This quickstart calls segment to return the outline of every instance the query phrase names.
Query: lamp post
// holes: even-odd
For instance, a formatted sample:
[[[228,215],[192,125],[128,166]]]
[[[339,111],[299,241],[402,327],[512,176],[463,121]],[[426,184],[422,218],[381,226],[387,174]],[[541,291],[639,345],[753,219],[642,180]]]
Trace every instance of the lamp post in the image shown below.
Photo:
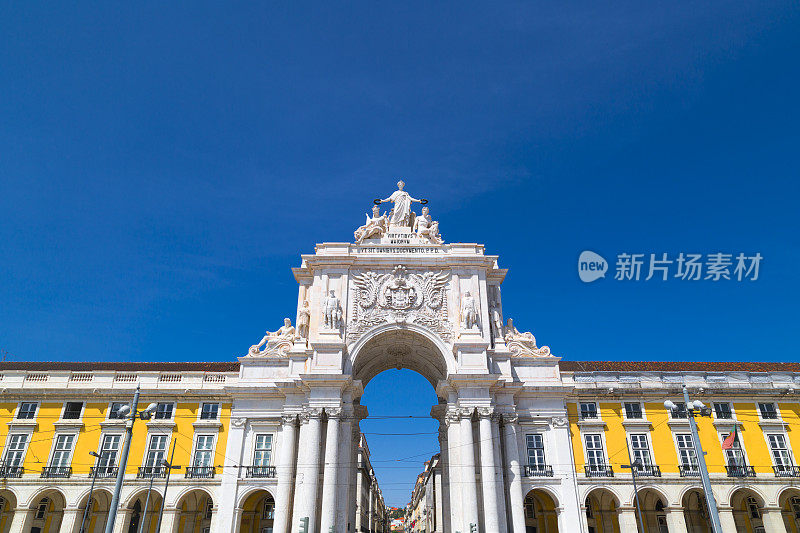
[[[160,464],[167,468],[166,474],[166,478],[163,497],[162,498],[162,503],[160,508],[159,515],[155,531],[155,533],[160,533],[164,509],[166,504],[167,491],[171,472],[173,469],[177,470],[181,468],[180,466],[174,466],[173,462],[175,447],[175,442],[173,439],[170,461],[162,460]]]
[[[642,466],[642,462],[638,458],[633,462],[627,436],[625,437],[629,461],[629,465],[621,465],[622,468],[630,468],[631,472],[634,491],[635,505],[636,505],[639,522],[637,527],[637,531],[644,530],[645,525],[644,524],[637,486],[636,477],[636,469]]]
[[[147,513],[153,485],[153,482],[155,478],[155,472],[151,471],[150,474],[150,481],[146,500],[144,508],[142,515],[142,519],[138,529],[138,533],[142,533],[144,530],[144,524],[147,517]],[[148,521],[148,527],[150,524],[148,519]],[[162,508],[163,506],[163,500],[162,502]]]
[[[99,467],[95,466],[92,471],[92,482],[91,484],[87,502],[83,515],[79,533],[84,533],[84,529],[85,525],[92,503],[93,491],[95,484]],[[94,457],[100,459],[100,454],[90,450],[89,454]]]
[[[121,491],[124,479],[127,462],[131,444],[133,425],[136,419],[139,418],[146,420],[150,418],[153,411],[157,408],[157,404],[152,403],[143,411],[137,411],[140,393],[140,385],[137,384],[132,403],[119,409],[118,415],[127,418],[126,425],[126,432],[124,445],[120,458],[119,470],[116,478],[115,489],[110,506],[108,519],[104,533],[113,533],[115,524]]]
[[[687,387],[683,385],[683,395],[692,438],[693,447],[697,456],[701,479],[709,513],[711,520],[713,533],[724,533],[720,521],[717,505],[712,489],[705,459],[705,454],[700,443],[695,416],[711,416],[711,410],[698,400],[691,402],[689,398]],[[673,412],[677,409],[677,405],[673,402],[669,400],[664,402],[664,407]]]

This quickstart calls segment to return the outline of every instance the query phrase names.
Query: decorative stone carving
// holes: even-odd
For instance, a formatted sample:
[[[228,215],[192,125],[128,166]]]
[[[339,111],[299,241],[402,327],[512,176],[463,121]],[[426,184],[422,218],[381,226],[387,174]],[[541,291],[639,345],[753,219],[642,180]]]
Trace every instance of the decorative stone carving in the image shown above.
[[[246,418],[237,417],[231,419],[231,425],[238,428],[244,427],[246,423]]]
[[[505,330],[505,341],[513,356],[517,357],[540,356],[551,356],[550,348],[546,346],[538,348],[534,337],[531,332],[520,333],[513,324],[513,320],[509,317]]]
[[[352,279],[355,292],[353,299],[356,303],[352,319],[348,327],[348,342],[354,342],[370,328],[385,323],[417,323],[435,331],[443,340],[448,341],[452,338],[452,331],[447,316],[447,303],[443,293],[450,275],[446,272],[409,273],[405,267],[398,265],[389,273],[382,273],[371,271],[353,275]]]
[[[492,418],[492,417],[494,413],[494,409],[490,407],[480,407],[477,409],[478,415],[481,418]]]
[[[283,425],[294,425],[297,421],[297,414],[282,414],[281,416],[281,420]]]
[[[373,237],[382,237],[387,233],[389,226],[389,218],[385,215],[380,215],[380,206],[376,205],[372,208],[373,213],[372,217],[367,216],[365,225],[359,227],[354,233],[355,242],[360,244],[365,239]]]
[[[398,190],[393,193],[388,198],[380,200],[375,200],[376,204],[379,203],[393,202],[393,207],[389,216],[389,224],[393,226],[398,226],[411,227],[412,223],[411,202],[424,203],[428,201],[413,198],[408,193],[403,190],[405,183],[401,180],[397,182]]]
[[[293,347],[295,338],[295,328],[293,327],[289,318],[285,318],[283,326],[277,332],[267,332],[259,343],[250,347],[248,354],[251,356],[286,356],[288,351]],[[266,346],[262,351],[262,346]]]
[[[334,418],[332,419],[337,419],[341,417],[342,415],[342,409],[340,408],[329,408],[325,407],[325,413],[329,419]]]
[[[427,238],[432,244],[442,244],[443,241],[439,233],[439,225],[438,221],[433,221],[429,213],[428,207],[423,207],[422,212],[420,216],[415,217],[413,230],[417,235],[418,237]]]
[[[502,319],[502,315],[499,302],[495,297],[490,300],[490,308],[491,330],[494,341],[503,341],[504,337],[503,333],[504,331]]]
[[[307,300],[304,300],[301,308],[298,314],[298,321],[297,330],[299,338],[308,339],[310,320],[310,315],[309,304]]]
[[[461,306],[461,323],[462,329],[469,330],[476,330],[479,328],[478,321],[478,307],[475,298],[471,295],[470,291],[466,291],[462,297]]]
[[[554,427],[564,427],[568,426],[569,421],[567,417],[566,417],[557,416],[552,418],[552,422],[551,422]]]
[[[338,330],[341,326],[342,312],[339,299],[335,294],[335,290],[330,290],[328,295],[324,298],[322,303],[323,321],[324,327],[328,329]]]

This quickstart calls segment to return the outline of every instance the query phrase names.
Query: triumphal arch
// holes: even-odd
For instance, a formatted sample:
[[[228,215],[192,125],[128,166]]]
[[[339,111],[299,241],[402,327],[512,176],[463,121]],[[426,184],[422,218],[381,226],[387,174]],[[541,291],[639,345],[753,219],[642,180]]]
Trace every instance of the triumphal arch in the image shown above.
[[[312,532],[368,530],[362,516],[356,516],[356,502],[361,500],[357,448],[359,421],[368,415],[368,406],[359,404],[364,388],[376,374],[391,368],[406,368],[422,374],[434,388],[439,401],[430,412],[440,423],[442,481],[435,530],[445,532],[468,532],[473,523],[479,532],[525,532],[524,497],[533,484],[552,495],[554,502],[575,502],[575,486],[567,418],[557,358],[546,346],[539,347],[531,333],[519,332],[502,307],[501,286],[508,271],[500,267],[498,257],[486,254],[482,243],[447,243],[425,200],[412,197],[401,182],[388,198],[374,200],[364,224],[355,230],[353,242],[325,242],[317,245],[313,254],[302,255],[301,265],[292,270],[299,287],[296,309],[279,330],[269,332],[241,358],[240,380],[226,390],[233,398],[228,451],[246,457],[253,454],[254,435],[261,431],[275,432],[274,532],[297,531],[306,517]],[[250,496],[263,487],[263,481],[226,477],[221,490],[220,525],[235,531]],[[524,475],[528,459],[521,425],[536,426],[554,452],[553,471]],[[561,524],[578,523],[577,506],[558,507]]]

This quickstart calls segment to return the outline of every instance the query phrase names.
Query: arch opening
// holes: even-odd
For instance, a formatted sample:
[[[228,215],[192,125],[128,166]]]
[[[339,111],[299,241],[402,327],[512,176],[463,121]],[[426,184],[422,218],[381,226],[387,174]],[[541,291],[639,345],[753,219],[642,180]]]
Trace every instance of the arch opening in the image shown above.
[[[708,508],[704,493],[699,489],[695,488],[690,490],[685,493],[682,499],[682,503],[684,518],[686,525],[687,533],[712,533],[710,517]]]
[[[586,517],[588,526],[598,533],[611,533],[620,530],[618,512],[619,502],[616,496],[611,492],[607,490],[598,488],[591,491],[587,496],[584,503],[584,510]]]
[[[259,533],[265,529],[269,531],[274,527],[274,521],[275,503],[273,495],[268,490],[256,490],[247,497],[242,504],[242,509],[240,526],[239,531],[242,533]]]
[[[554,499],[546,492],[539,489],[534,489],[527,493],[524,502],[524,512],[526,528],[532,531],[544,533],[558,533],[558,516]]]

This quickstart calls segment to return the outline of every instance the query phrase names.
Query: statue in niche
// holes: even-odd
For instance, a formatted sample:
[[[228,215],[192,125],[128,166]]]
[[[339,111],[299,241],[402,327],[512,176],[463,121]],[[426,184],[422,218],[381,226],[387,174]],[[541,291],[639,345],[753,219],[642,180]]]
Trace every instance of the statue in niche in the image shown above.
[[[310,315],[309,304],[307,300],[304,300],[301,308],[298,314],[298,322],[297,327],[298,333],[298,337],[305,339],[308,339],[310,320]]]
[[[334,290],[330,290],[328,295],[323,300],[322,307],[324,326],[325,328],[339,330],[341,323],[342,313],[339,300],[336,296]]]
[[[371,237],[381,237],[385,235],[388,230],[389,220],[385,214],[381,215],[379,206],[375,205],[372,209],[373,213],[372,217],[367,216],[365,225],[361,226],[354,232],[355,242],[359,244],[364,240]]]
[[[267,332],[259,343],[250,347],[249,351],[249,355],[256,356],[285,354],[286,350],[293,346],[296,334],[295,328],[293,327],[289,318],[285,318],[283,326],[275,332]],[[260,349],[265,346],[264,350]]]
[[[493,299],[490,303],[490,315],[493,338],[501,340],[504,338],[504,330],[499,303],[497,299]]]
[[[443,240],[439,234],[439,225],[438,221],[433,221],[429,213],[429,208],[426,206],[422,208],[422,212],[420,216],[415,217],[413,231],[420,237],[424,237],[434,244],[442,244]]]
[[[397,182],[398,191],[393,192],[391,196],[385,199],[375,200],[376,204],[392,202],[394,206],[389,217],[389,224],[393,226],[400,226],[411,227],[411,204],[414,202],[426,204],[427,200],[415,199],[403,190],[405,183],[401,180]]]
[[[478,329],[478,310],[476,301],[469,291],[466,291],[462,298],[461,305],[462,329]]]

